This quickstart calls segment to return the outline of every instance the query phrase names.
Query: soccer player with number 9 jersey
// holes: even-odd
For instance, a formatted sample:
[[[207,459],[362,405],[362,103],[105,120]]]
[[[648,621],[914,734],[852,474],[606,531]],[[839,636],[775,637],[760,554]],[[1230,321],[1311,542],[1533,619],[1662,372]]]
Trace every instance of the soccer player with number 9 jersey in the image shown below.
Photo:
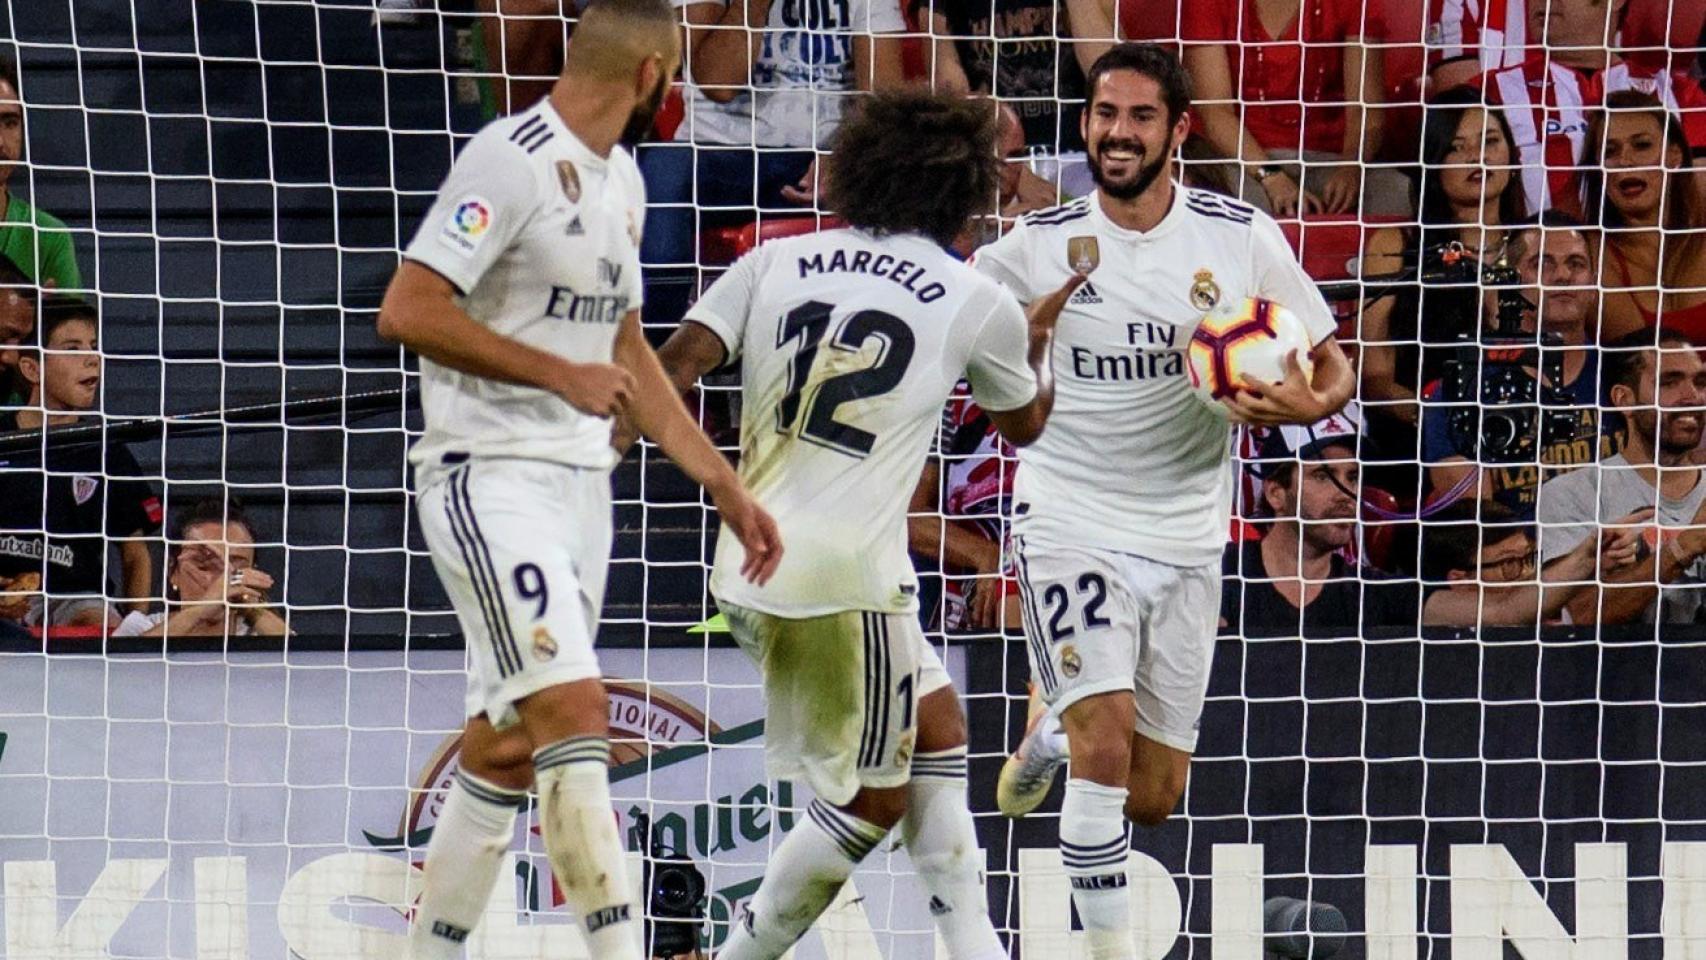
[[[1333,337],[1333,319],[1272,218],[1240,202],[1176,184],[1174,154],[1188,132],[1189,80],[1172,54],[1155,45],[1121,44],[1092,65],[1082,123],[1096,193],[1063,206],[1030,214],[1008,235],[977,253],[974,266],[1030,303],[1075,274],[1087,276],[1060,314],[1054,349],[1057,403],[1044,437],[1020,452],[1014,492],[1013,533],[1035,695],[1027,738],[1003,770],[996,800],[1008,815],[1022,815],[1041,803],[1059,766],[1071,758],[1060,829],[1063,860],[1093,960],[1133,959],[1125,869],[1131,821],[1157,825],[1169,816],[1181,797],[1201,713],[1218,621],[1221,553],[1228,531],[1232,482],[1228,418],[1251,424],[1311,423],[1339,409],[1351,396],[1353,373]],[[1187,347],[1200,318],[1218,304],[1252,297],[1274,300],[1300,317],[1310,332],[1314,377],[1307,380],[1296,362],[1282,384],[1248,384],[1220,410],[1194,396],[1186,368]]]
[[[488,904],[529,788],[536,786],[544,845],[559,887],[581,922],[590,955],[603,960],[641,960],[642,938],[608,786],[608,706],[594,649],[612,537],[612,416],[623,415],[708,490],[729,530],[747,546],[745,574],[764,581],[782,554],[774,526],[675,396],[640,328],[639,229],[645,205],[641,177],[625,146],[647,130],[680,61],[677,21],[665,0],[594,0],[579,22],[551,96],[480,131],[458,157],[387,290],[378,319],[379,332],[420,354],[425,431],[412,450],[420,525],[433,564],[459,617],[471,663],[457,773],[433,830],[409,943],[409,960],[455,960]]]

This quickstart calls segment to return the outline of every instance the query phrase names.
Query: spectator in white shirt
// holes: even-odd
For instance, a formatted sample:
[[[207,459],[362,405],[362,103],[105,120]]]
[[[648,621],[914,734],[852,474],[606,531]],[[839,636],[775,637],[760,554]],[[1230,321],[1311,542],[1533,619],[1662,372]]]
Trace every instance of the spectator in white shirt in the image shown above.
[[[817,150],[826,145],[851,97],[902,81],[900,32],[906,28],[898,0],[727,0],[676,0],[687,26],[683,72],[687,85],[686,116],[676,132],[676,144],[647,144],[636,156],[646,181],[648,208],[641,253],[648,280],[645,309],[648,323],[674,325],[699,287],[697,241],[705,229],[751,221],[758,213],[792,215],[815,204],[817,193]]]

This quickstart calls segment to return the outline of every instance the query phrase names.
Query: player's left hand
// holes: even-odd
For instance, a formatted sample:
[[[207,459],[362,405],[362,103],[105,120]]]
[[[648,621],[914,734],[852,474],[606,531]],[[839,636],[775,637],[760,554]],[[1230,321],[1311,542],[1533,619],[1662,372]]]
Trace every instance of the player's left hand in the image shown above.
[[[1242,389],[1221,401],[1228,409],[1233,421],[1250,426],[1271,426],[1287,424],[1309,424],[1321,419],[1331,412],[1321,396],[1316,393],[1302,370],[1295,350],[1286,355],[1286,379],[1278,384],[1265,383],[1246,374]]]
[[[791,202],[806,206],[815,205],[819,191],[819,162],[815,157],[805,174],[795,185],[783,187],[780,192],[783,198]]]
[[[749,581],[761,586],[768,582],[776,571],[783,553],[783,547],[775,521],[744,488],[737,486],[729,494],[713,494],[713,500],[721,519],[741,542],[745,552],[740,574]]]

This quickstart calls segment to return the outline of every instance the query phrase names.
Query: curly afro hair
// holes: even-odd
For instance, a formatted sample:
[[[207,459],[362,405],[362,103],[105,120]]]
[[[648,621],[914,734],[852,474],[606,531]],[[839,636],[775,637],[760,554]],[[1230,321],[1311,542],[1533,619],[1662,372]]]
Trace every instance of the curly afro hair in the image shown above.
[[[878,92],[861,99],[838,127],[827,162],[826,191],[829,207],[850,224],[876,235],[920,233],[947,247],[974,214],[992,212],[997,204],[999,163],[996,153],[997,108],[992,100],[929,92],[921,87]]]

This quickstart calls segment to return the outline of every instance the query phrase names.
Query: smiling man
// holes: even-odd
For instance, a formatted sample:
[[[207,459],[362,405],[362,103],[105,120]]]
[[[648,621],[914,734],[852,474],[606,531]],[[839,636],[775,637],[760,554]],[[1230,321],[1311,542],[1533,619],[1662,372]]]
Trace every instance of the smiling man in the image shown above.
[[[1043,437],[1021,452],[1014,493],[1013,524],[1034,691],[1031,728],[1002,773],[997,800],[1008,815],[1020,816],[1039,805],[1068,755],[1072,766],[1059,826],[1064,862],[1093,960],[1134,958],[1124,867],[1131,821],[1154,826],[1166,820],[1182,795],[1206,687],[1220,605],[1221,551],[1229,524],[1232,481],[1227,418],[1195,398],[1185,371],[1184,352],[1201,317],[1220,303],[1258,296],[1284,304],[1302,318],[1314,342],[1312,382],[1294,364],[1284,384],[1246,388],[1228,403],[1238,420],[1259,425],[1315,422],[1339,410],[1350,397],[1354,374],[1333,336],[1334,320],[1273,220],[1243,203],[1176,184],[1175,154],[1189,131],[1190,82],[1175,56],[1157,45],[1120,44],[1092,65],[1082,126],[1095,194],[1026,216],[1007,236],[977,252],[975,265],[1029,303],[1040,300],[1076,273],[1089,277],[1066,302],[1053,348],[1058,404]]]
[[[1706,484],[1693,455],[1702,438],[1702,409],[1706,404],[1706,369],[1696,348],[1679,335],[1663,331],[1656,338],[1651,330],[1638,332],[1605,347],[1605,378],[1610,406],[1624,411],[1630,425],[1622,453],[1544,484],[1539,495],[1540,557],[1545,566],[1562,559],[1603,527],[1627,526],[1629,514],[1655,510],[1658,526],[1653,551],[1644,552],[1639,561],[1596,577],[1606,586],[1582,591],[1564,611],[1573,623],[1690,622],[1698,618],[1706,595]]]

